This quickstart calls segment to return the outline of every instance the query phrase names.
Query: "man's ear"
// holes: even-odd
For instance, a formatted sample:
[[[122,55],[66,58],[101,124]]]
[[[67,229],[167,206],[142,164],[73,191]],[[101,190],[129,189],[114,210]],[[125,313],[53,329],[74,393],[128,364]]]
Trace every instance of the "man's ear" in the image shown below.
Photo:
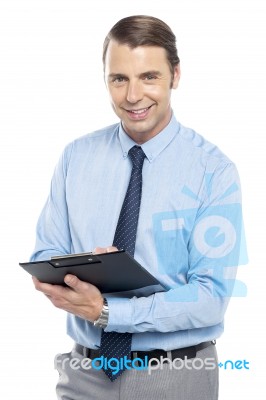
[[[178,86],[180,78],[181,72],[180,67],[180,63],[174,67],[174,70],[172,84],[172,89],[176,89]]]

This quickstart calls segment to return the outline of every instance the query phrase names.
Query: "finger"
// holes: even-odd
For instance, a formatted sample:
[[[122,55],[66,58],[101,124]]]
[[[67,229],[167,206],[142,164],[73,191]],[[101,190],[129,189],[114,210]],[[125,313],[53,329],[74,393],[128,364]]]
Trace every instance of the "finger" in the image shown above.
[[[110,246],[106,248],[106,251],[107,253],[112,252],[116,252],[119,250],[114,246]]]
[[[66,284],[77,292],[81,292],[82,291],[87,290],[87,288],[88,284],[78,279],[75,275],[67,274],[64,279],[64,281]]]
[[[66,288],[63,287],[59,285],[55,285],[41,282],[35,277],[32,277],[33,282],[35,286],[36,290],[40,291],[47,295],[52,296],[61,296],[63,295]]]
[[[95,254],[103,254],[107,252],[106,249],[107,248],[96,247],[93,251],[92,253]]]
[[[100,247],[96,247],[93,251],[93,254],[103,254],[111,252],[115,252],[119,250],[114,246],[109,246],[104,248]]]
[[[36,284],[40,282],[35,276],[32,276],[32,279],[35,286],[36,286]]]

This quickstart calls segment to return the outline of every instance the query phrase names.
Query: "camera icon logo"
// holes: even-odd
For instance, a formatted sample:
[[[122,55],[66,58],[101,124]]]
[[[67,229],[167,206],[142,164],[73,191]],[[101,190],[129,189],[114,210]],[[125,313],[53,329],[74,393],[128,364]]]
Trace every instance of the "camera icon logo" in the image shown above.
[[[193,239],[196,247],[200,253],[208,255],[209,258],[220,258],[225,256],[229,254],[234,248],[237,242],[237,238],[236,231],[231,221],[224,217],[219,215],[212,215],[204,218],[198,223],[194,231]]]
[[[247,292],[246,285],[242,282],[235,279],[235,267],[246,264],[247,258],[243,225],[241,204],[224,204],[197,209],[178,210],[153,214],[153,220],[154,236],[157,256],[158,268],[159,272],[171,277],[178,287],[182,285],[194,275],[211,275],[216,282],[220,281],[220,287],[224,297],[230,296],[245,297]],[[197,296],[194,298],[191,293],[183,287],[183,301],[197,301]],[[212,296],[217,297],[215,289]],[[170,293],[167,295],[170,300]]]

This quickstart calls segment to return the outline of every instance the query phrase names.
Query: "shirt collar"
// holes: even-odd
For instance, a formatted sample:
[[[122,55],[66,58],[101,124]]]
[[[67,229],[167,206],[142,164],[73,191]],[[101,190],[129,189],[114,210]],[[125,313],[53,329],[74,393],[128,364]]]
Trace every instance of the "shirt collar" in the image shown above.
[[[141,146],[149,162],[152,162],[167,146],[173,139],[179,131],[180,126],[173,113],[171,119],[165,128],[158,134],[148,141],[142,144]],[[119,130],[118,134],[124,158],[126,158],[130,149],[135,145],[137,145],[126,133],[123,128],[122,123],[120,123]]]

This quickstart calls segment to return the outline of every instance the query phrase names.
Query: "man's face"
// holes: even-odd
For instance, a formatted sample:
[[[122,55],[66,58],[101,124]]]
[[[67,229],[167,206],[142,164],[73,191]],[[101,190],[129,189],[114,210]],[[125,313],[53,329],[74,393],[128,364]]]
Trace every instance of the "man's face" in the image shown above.
[[[149,46],[140,46],[133,49],[126,45],[120,44],[111,39],[106,53],[105,76],[105,80],[110,96],[113,109],[122,122],[124,129],[131,138],[136,142],[140,144],[145,142],[153,137],[161,131],[169,123],[171,116],[171,108],[170,104],[171,88],[176,88],[178,84],[180,75],[179,66],[175,67],[173,76],[172,75],[166,55],[165,49],[161,47]]]

